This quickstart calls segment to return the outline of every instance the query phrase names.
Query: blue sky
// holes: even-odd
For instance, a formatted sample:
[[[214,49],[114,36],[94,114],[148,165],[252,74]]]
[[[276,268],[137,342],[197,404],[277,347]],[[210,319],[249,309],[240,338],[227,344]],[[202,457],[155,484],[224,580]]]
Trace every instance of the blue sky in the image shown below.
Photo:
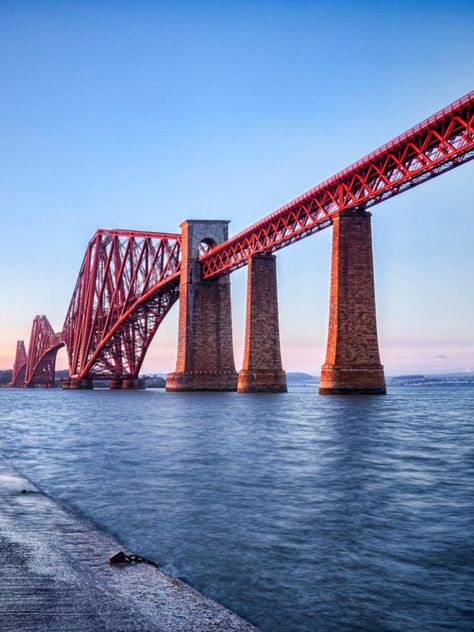
[[[24,2],[0,2],[0,134],[0,266],[0,368],[10,367],[17,337],[27,339],[34,314],[46,313],[57,331],[61,328],[86,243],[97,227],[175,231],[184,218],[229,218],[233,234],[474,88],[474,4],[470,2],[113,2]],[[388,373],[474,369],[473,229],[474,161],[374,208],[373,224],[378,318],[382,359]],[[328,319],[330,231],[325,231],[278,253],[281,334],[286,369],[317,372],[324,358]],[[176,306],[161,328],[147,356],[145,370],[167,371],[174,367],[177,327]],[[246,270],[232,274],[236,361],[239,368],[243,346]]]

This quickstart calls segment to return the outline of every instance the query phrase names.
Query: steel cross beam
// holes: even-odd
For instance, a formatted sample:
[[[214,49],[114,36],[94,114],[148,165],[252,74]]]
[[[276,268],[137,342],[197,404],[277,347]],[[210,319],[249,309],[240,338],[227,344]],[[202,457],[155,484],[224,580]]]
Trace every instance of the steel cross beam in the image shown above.
[[[474,90],[460,99],[330,178],[228,240],[213,248],[200,258],[203,278],[210,278],[231,272],[247,264],[249,257],[255,254],[270,253],[330,226],[334,217],[340,213],[358,209],[366,209],[443,173],[474,158]]]

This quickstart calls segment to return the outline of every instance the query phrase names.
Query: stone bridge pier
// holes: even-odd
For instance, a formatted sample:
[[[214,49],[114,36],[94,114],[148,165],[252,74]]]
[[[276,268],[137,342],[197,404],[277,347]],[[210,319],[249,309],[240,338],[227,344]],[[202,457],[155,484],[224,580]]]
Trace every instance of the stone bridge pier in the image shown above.
[[[371,213],[364,211],[348,211],[334,218],[333,227],[329,328],[326,361],[322,368],[320,386],[320,394],[384,394],[386,390],[383,367],[380,362],[377,332],[371,228]]]
[[[202,281],[199,261],[200,243],[212,246],[228,239],[228,221],[220,220],[186,220],[181,224],[182,236],[181,246],[182,250],[180,286],[178,345],[176,371],[167,375],[166,386],[167,391],[236,391],[238,377],[235,367],[233,350],[231,306],[230,279],[228,275]]]
[[[286,374],[282,367],[279,330],[276,265],[276,257],[272,255],[255,255],[250,258],[248,265],[248,274],[245,345],[243,367],[239,374],[238,387],[238,392],[287,392]]]
[[[144,390],[146,387],[144,379],[129,377],[131,378],[119,378],[109,380],[109,390]]]

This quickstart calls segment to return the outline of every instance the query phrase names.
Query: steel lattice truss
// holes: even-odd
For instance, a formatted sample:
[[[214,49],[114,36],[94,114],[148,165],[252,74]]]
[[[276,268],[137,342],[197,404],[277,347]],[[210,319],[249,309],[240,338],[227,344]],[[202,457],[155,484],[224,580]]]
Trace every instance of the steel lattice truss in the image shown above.
[[[64,324],[63,339],[66,345],[71,376],[101,379],[138,377],[146,351],[160,323],[179,296],[179,273],[181,248],[180,235],[149,232],[110,230],[98,230],[88,245]]]
[[[57,352],[64,344],[61,333],[55,333],[46,316],[42,315],[37,315],[33,322],[28,350],[27,362],[23,386],[27,387],[36,385],[49,386],[54,385],[55,371],[55,364]]]
[[[18,340],[17,345],[15,359],[13,367],[13,371],[11,383],[11,386],[18,387],[22,386],[25,380],[27,360],[27,355],[25,345],[23,340]]]
[[[439,112],[309,191],[215,248],[200,258],[204,278],[209,278],[230,272],[246,264],[250,256],[259,253],[270,253],[327,227],[331,225],[334,217],[339,213],[357,209],[366,209],[474,158],[474,91]]]

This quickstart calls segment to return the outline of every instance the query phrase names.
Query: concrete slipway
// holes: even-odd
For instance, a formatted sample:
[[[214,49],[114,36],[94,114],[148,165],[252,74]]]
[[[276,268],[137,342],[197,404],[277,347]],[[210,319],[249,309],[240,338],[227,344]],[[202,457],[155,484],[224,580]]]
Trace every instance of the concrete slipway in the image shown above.
[[[9,466],[0,465],[0,630],[7,632],[155,632],[259,632],[256,628],[213,600],[205,597],[184,583],[163,573],[156,567],[144,564],[132,564],[121,567],[111,566],[108,562],[109,557],[123,549],[118,542],[70,512],[36,487],[27,479]]]

